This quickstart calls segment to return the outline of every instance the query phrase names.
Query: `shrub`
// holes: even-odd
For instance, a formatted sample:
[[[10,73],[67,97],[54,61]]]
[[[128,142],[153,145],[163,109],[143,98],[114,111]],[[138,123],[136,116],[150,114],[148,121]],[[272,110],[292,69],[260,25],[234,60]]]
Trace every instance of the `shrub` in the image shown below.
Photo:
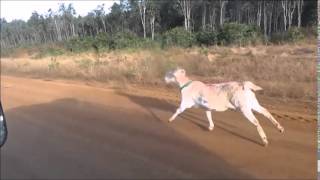
[[[233,43],[235,43],[241,45],[252,43],[256,42],[261,36],[261,34],[257,27],[250,25],[241,24],[235,23],[227,23],[226,25],[225,23],[221,29],[220,27],[217,37],[219,44],[223,45],[227,45]]]
[[[288,41],[289,41],[293,42],[298,41],[304,38],[304,35],[301,28],[295,27],[291,27],[288,31]]]
[[[80,52],[88,50],[93,48],[94,49],[98,51],[102,51],[108,49],[114,49],[135,48],[145,48],[154,47],[158,46],[158,43],[149,39],[146,39],[139,37],[134,33],[130,31],[127,31],[123,32],[119,32],[114,34],[100,33],[95,37],[75,38],[70,40],[65,44],[65,48],[73,52]]]
[[[162,44],[163,45],[165,45],[170,46],[175,45],[183,47],[191,47],[196,41],[195,35],[187,31],[182,27],[176,27],[164,33]]]
[[[97,50],[109,49],[110,48],[109,45],[112,41],[113,40],[109,37],[107,33],[99,33],[94,39],[92,44],[96,49],[97,47]]]
[[[271,37],[271,42],[275,43],[290,42],[295,42],[303,39],[305,36],[302,28],[295,27],[291,27],[288,31],[279,33],[274,33]]]
[[[196,33],[196,39],[198,44],[203,45],[207,45],[207,46],[211,45],[215,45],[217,42],[217,32],[215,31],[198,31],[200,32]]]
[[[125,32],[121,32],[117,33],[116,34],[112,36],[112,48],[119,49],[121,49],[131,47],[137,47],[140,40],[140,38],[135,34],[129,31]]]
[[[63,54],[64,53],[62,49],[56,48],[49,48],[45,50],[44,49],[44,54],[48,56],[58,56]]]
[[[318,26],[315,25],[310,27],[306,27],[304,28],[305,32],[305,35],[308,36],[308,35],[314,37],[312,38],[317,38],[318,34]]]
[[[49,71],[53,71],[58,70],[60,63],[55,60],[57,59],[53,58],[52,57],[50,64],[49,62],[48,67]]]
[[[69,51],[76,52],[80,52],[88,50],[93,48],[94,40],[95,39],[89,36],[88,36],[86,37],[74,38],[70,40],[65,43],[65,48],[69,50]]]
[[[78,61],[74,61],[79,65],[77,66],[81,69],[87,70],[92,66],[93,62],[89,59],[82,59]]]
[[[1,52],[0,50],[1,54],[1,57],[9,57],[13,54],[15,53],[15,49],[13,48],[1,48]]]
[[[59,48],[51,47],[47,47],[43,46],[45,47],[41,47],[38,51],[33,58],[35,59],[39,59],[47,56],[54,56],[52,57],[58,56],[64,54],[64,50]]]
[[[200,54],[204,54],[203,55],[207,56],[209,52],[209,49],[205,47],[201,47],[200,51],[199,49]]]

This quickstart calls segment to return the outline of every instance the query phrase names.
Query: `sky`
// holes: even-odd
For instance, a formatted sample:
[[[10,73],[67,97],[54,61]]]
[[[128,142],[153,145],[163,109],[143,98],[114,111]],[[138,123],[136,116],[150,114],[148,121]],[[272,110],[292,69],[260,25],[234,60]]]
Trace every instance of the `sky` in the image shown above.
[[[72,3],[74,8],[75,8],[77,15],[85,16],[89,12],[94,9],[99,5],[105,4],[105,10],[107,13],[110,12],[110,8],[113,4],[114,3],[119,1],[106,0],[104,1],[97,1],[93,0],[89,1],[77,1],[73,0],[65,1],[47,0],[39,1],[41,0],[35,1],[27,1],[5,0],[1,0],[1,10],[0,12],[1,18],[5,18],[7,22],[9,22],[15,19],[20,19],[26,21],[29,19],[33,11],[37,11],[39,14],[43,14],[47,12],[50,7],[53,11],[57,11],[60,3],[65,3],[65,5]]]

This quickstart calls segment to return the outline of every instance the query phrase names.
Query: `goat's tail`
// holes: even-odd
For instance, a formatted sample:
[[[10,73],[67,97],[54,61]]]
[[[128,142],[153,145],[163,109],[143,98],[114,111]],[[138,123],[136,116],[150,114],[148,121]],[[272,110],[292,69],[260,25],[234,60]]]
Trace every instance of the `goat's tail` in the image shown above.
[[[258,91],[263,89],[262,88],[256,85],[249,81],[245,81],[244,83],[243,81],[243,85],[244,89],[250,89],[254,91]]]

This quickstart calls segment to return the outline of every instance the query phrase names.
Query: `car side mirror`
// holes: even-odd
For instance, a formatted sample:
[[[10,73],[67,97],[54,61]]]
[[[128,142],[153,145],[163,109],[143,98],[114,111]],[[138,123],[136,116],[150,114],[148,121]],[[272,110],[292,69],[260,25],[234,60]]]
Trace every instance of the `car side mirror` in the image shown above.
[[[7,135],[8,133],[7,128],[6,121],[3,110],[1,102],[0,103],[0,147],[2,147],[5,143],[7,139]]]

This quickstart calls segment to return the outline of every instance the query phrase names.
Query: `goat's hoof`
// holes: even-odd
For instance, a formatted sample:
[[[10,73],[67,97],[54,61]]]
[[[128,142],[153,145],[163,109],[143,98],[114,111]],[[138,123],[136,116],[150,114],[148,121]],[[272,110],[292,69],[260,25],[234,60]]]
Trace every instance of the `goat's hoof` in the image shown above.
[[[263,144],[266,148],[268,146],[268,142],[267,139],[263,139]]]
[[[208,126],[209,131],[212,131],[214,128],[214,126],[210,126],[209,128]]]
[[[278,128],[280,132],[280,133],[284,133],[284,128],[280,126],[279,128],[278,126]]]

